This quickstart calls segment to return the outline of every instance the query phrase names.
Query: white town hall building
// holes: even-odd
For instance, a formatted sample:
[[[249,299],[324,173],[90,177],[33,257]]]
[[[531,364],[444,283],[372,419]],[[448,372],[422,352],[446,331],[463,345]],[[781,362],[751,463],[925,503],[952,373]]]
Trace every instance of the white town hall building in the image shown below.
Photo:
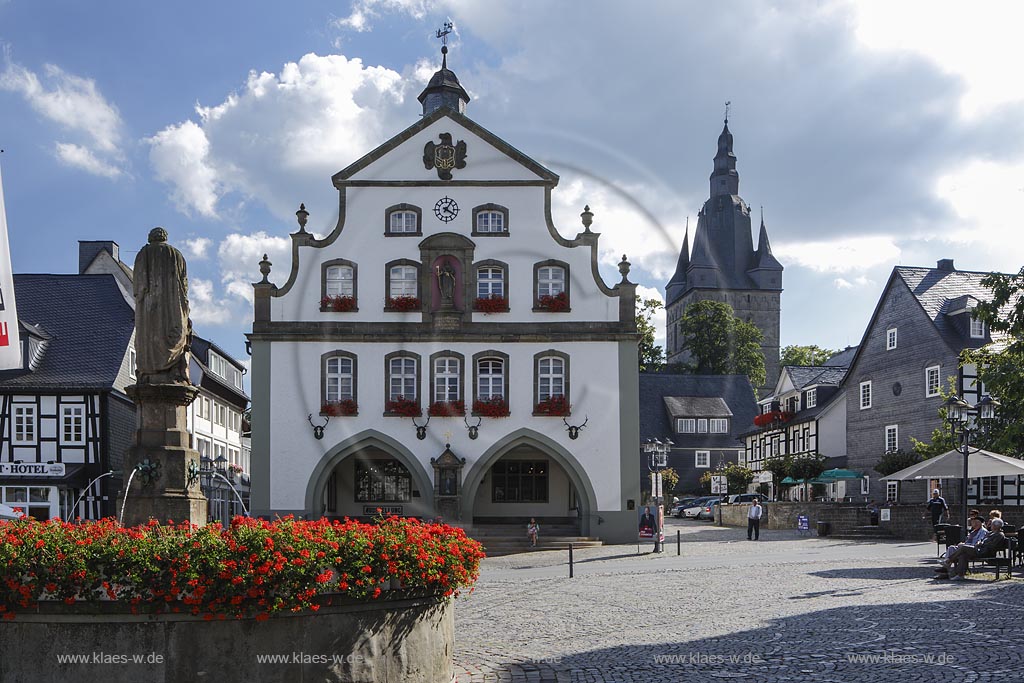
[[[532,516],[542,523],[575,524],[581,534],[619,542],[636,539],[639,483],[638,373],[635,292],[625,255],[620,266],[621,282],[609,287],[598,273],[598,234],[590,231],[592,213],[583,210],[583,229],[571,240],[561,236],[551,220],[551,195],[559,177],[463,115],[469,97],[445,62],[420,96],[422,119],[332,177],[341,202],[337,226],[321,240],[305,230],[305,206],[298,211],[300,230],[292,234],[291,267],[284,285],[270,283],[271,263],[262,261],[263,281],[255,284],[255,315],[252,333],[252,512],[257,515],[373,517],[377,510],[462,524],[524,524]]]

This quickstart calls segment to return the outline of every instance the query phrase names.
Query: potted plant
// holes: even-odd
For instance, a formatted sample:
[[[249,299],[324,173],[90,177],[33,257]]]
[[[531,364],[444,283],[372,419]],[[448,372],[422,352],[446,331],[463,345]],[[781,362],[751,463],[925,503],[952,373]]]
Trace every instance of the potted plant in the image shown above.
[[[500,418],[509,416],[510,412],[509,406],[504,397],[494,397],[489,399],[483,400],[478,399],[473,402],[473,414],[478,416],[496,418]]]
[[[419,297],[409,296],[399,296],[395,297],[389,297],[386,302],[385,310],[397,312],[412,312],[420,309],[421,303]]]
[[[346,296],[340,295],[338,296],[326,296],[321,299],[320,304],[320,310],[325,312],[329,311],[336,312],[346,312],[355,311],[356,303],[354,296]]]
[[[538,297],[537,305],[537,309],[552,312],[563,312],[569,310],[569,301],[567,292],[563,291],[553,296],[549,295],[543,295]]]
[[[321,408],[321,415],[328,416],[354,416],[358,414],[358,406],[356,401],[352,399],[344,399],[340,401],[330,402],[325,402]]]
[[[488,297],[475,298],[473,302],[473,309],[484,314],[491,314],[509,311],[508,298],[498,295],[492,295]]]
[[[398,396],[397,398],[387,401],[385,405],[385,410],[387,413],[402,417],[419,417],[422,413],[421,407],[418,401],[414,399],[407,399],[402,396]]]
[[[537,403],[534,410],[534,415],[547,416],[569,416],[571,407],[566,397],[560,393],[549,397]]]
[[[436,401],[430,404],[428,408],[428,416],[435,417],[452,417],[465,415],[465,405],[463,400],[456,400],[454,401]]]

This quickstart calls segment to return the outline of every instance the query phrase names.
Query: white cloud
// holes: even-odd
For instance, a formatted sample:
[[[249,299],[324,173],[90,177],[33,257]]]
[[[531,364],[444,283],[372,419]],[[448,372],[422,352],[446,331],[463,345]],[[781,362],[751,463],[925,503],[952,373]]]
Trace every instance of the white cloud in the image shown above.
[[[105,99],[92,79],[84,78],[66,72],[57,66],[48,64],[43,68],[45,84],[36,73],[8,60],[5,70],[0,75],[0,89],[20,94],[36,112],[65,130],[79,137],[84,144],[58,143],[55,148],[57,157],[61,162],[110,179],[122,175],[123,155],[120,149],[122,122],[118,109]]]
[[[229,303],[215,295],[213,283],[209,280],[194,277],[189,279],[189,293],[190,317],[196,325],[222,325],[234,322],[230,314]]]
[[[637,288],[637,294],[641,300],[656,299],[662,303],[662,308],[655,312],[651,317],[651,321],[656,330],[655,343],[665,348],[667,323],[666,312],[664,308],[664,295],[660,290],[655,288],[639,285]]]
[[[891,237],[879,235],[875,236],[870,235],[861,237],[841,237],[831,240],[796,242],[784,242],[773,246],[773,252],[782,263],[797,265],[818,272],[848,273],[854,271],[861,271],[874,266],[897,263],[902,252]]]
[[[185,246],[187,251],[192,258],[199,259],[201,260],[207,258],[207,252],[212,242],[209,238],[201,237],[190,239],[185,241]]]
[[[872,288],[876,286],[876,283],[871,279],[865,276],[859,276],[852,279],[852,281],[841,277],[835,278],[833,282],[836,289],[844,290],[858,288]]]
[[[417,20],[424,18],[427,12],[432,10],[439,4],[430,0],[356,0],[352,5],[351,13],[346,17],[336,20],[335,25],[341,28],[364,32],[372,29],[372,20],[380,17],[382,13],[404,13]]]
[[[321,227],[334,224],[330,213],[337,205],[332,187],[323,181],[408,124],[409,116],[396,116],[409,84],[397,72],[381,67],[365,67],[360,60],[337,55],[321,56],[309,53],[296,62],[286,63],[279,74],[251,72],[241,92],[229,95],[219,106],[197,106],[198,122],[189,121],[169,126],[150,138],[152,163],[159,178],[172,186],[172,193],[182,210],[214,216],[219,202],[228,192],[259,200],[280,218],[291,218],[299,202],[305,202]]]
[[[95,175],[111,178],[119,177],[122,173],[121,169],[100,159],[86,147],[70,143],[56,143],[56,157],[63,163],[69,166],[79,168]]]
[[[290,239],[270,236],[266,232],[260,231],[252,234],[232,233],[225,238],[218,247],[218,258],[221,270],[221,281],[226,292],[233,300],[251,303],[253,294],[251,283],[259,281],[262,277],[259,270],[259,264],[265,253],[274,265],[270,279],[280,285],[284,284],[290,269]]]
[[[158,179],[172,186],[172,197],[180,210],[187,213],[195,211],[204,216],[214,216],[220,184],[216,178],[217,173],[209,161],[209,142],[202,128],[190,120],[177,125],[169,126],[146,140],[151,146],[150,161]]]

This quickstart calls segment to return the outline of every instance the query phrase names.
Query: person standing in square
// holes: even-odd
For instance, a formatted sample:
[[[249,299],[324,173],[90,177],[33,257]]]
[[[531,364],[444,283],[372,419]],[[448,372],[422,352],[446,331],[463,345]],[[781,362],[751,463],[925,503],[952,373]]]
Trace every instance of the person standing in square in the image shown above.
[[[764,509],[757,498],[754,498],[748,512],[748,528],[747,530],[748,540],[759,540],[759,532],[760,522],[763,515]]]

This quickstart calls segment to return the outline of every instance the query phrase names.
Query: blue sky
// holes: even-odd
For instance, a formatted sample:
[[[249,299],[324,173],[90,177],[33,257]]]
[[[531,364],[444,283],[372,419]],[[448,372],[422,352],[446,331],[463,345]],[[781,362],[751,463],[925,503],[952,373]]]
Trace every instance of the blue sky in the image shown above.
[[[15,272],[72,272],[80,239],[116,239],[129,263],[151,227],[162,224],[189,259],[196,329],[240,357],[251,314],[249,282],[259,279],[257,260],[268,251],[280,282],[288,269],[287,240],[299,202],[306,202],[313,230],[326,233],[338,211],[329,176],[418,119],[416,96],[439,63],[434,30],[449,18],[457,26],[449,62],[473,97],[467,115],[561,175],[553,209],[563,234],[575,235],[582,206],[589,202],[602,238],[605,279],[617,281],[614,263],[626,252],[647,295],[664,289],[689,215],[692,224],[705,197],[725,101],[730,99],[741,194],[752,207],[762,207],[776,254],[786,267],[781,341],[839,347],[857,343],[893,265],[928,265],[949,256],[963,269],[1016,271],[1024,262],[1020,225],[1024,209],[1024,91],[1016,70],[1024,55],[1015,31],[1024,17],[1016,3],[990,3],[976,16],[961,2],[654,2],[626,11],[621,2],[479,2],[467,0],[374,0],[273,3],[0,0],[0,155]]]

